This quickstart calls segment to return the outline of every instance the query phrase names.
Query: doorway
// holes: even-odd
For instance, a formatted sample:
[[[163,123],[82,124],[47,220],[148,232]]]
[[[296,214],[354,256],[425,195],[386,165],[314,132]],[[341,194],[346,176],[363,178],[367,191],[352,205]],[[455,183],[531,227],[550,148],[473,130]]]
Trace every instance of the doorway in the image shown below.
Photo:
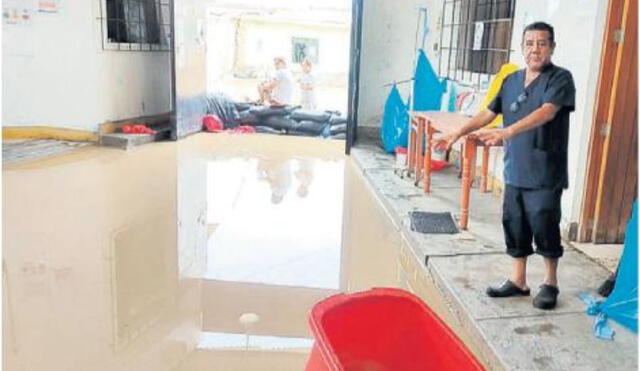
[[[220,0],[203,6],[188,0],[175,1],[174,14],[175,39],[173,64],[174,82],[174,140],[202,129],[201,117],[214,112],[226,127],[250,126],[257,131],[273,134],[300,135],[342,140],[346,139],[347,147],[354,142],[357,108],[360,31],[362,0],[334,0],[317,4],[309,0],[293,2],[286,0],[272,0],[265,2],[254,0]],[[288,93],[282,94],[282,85]]]
[[[626,0],[609,2],[595,111],[591,135],[585,188],[577,238],[578,242],[611,243],[623,243],[627,222],[630,217],[633,202],[637,197],[637,98],[637,1]]]

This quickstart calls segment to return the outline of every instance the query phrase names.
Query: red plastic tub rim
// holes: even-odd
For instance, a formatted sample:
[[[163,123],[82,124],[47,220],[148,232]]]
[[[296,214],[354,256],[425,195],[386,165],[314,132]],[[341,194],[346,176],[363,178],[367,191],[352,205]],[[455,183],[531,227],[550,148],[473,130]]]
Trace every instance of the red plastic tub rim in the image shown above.
[[[315,345],[320,349],[320,353],[325,362],[330,365],[332,370],[345,370],[333,357],[326,357],[332,352],[328,345],[328,335],[320,323],[316,319],[322,318],[329,311],[336,307],[340,306],[349,301],[366,298],[383,297],[393,297],[408,300],[416,304],[430,316],[433,317],[433,325],[437,326],[436,330],[453,338],[459,344],[463,345],[460,350],[471,362],[475,364],[477,370],[484,370],[484,368],[459,338],[444,322],[439,316],[418,297],[411,293],[401,289],[393,288],[374,288],[369,290],[350,294],[341,293],[326,298],[316,304],[312,309],[308,320],[313,333],[316,340]],[[317,341],[321,339],[324,341]]]

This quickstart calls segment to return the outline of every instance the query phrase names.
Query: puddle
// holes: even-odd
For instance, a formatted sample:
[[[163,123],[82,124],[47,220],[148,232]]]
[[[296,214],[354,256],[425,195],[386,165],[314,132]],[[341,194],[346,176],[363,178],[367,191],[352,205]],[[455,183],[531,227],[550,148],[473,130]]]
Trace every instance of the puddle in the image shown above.
[[[211,161],[207,165],[207,224],[218,226],[208,241],[206,278],[229,281],[338,289],[339,285],[344,173],[344,160],[325,160],[310,158],[276,161],[268,159],[228,160]]]
[[[345,142],[259,135],[245,136],[200,134],[175,143],[152,144],[129,152],[101,148],[61,160],[3,171],[4,228],[3,305],[5,362],[7,369],[26,371],[83,369],[100,370],[303,370],[313,338],[307,324],[307,313],[318,300],[339,292],[352,292],[379,286],[401,286],[403,276],[398,258],[399,235],[349,159],[343,155]]]

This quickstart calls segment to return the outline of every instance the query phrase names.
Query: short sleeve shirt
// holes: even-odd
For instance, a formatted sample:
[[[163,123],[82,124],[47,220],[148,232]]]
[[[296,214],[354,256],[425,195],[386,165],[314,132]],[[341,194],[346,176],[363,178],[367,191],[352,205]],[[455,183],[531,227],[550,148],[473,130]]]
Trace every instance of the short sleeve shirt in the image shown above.
[[[510,75],[505,79],[497,96],[489,105],[488,109],[497,114],[503,114],[504,127],[510,126],[528,115],[546,103],[551,103],[561,108],[552,120],[533,129],[518,134],[505,142],[504,173],[505,183],[517,187],[530,189],[553,188],[568,188],[568,155],[569,117],[575,108],[575,87],[571,73],[566,69],[550,64],[544,68],[540,75],[525,88],[525,70],[520,70]]]
[[[294,86],[294,82],[293,77],[291,73],[288,69],[279,69],[274,74],[274,79],[278,81],[278,84],[275,88],[273,92],[273,98],[280,103],[287,105],[292,103],[292,98]]]

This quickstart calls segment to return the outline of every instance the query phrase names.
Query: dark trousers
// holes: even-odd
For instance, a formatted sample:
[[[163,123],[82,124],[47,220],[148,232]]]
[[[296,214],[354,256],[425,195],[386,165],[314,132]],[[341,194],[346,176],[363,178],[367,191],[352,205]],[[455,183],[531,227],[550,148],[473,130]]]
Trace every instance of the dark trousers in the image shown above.
[[[560,236],[561,204],[562,189],[527,189],[506,185],[503,206],[503,226],[508,255],[515,257],[525,257],[533,254],[532,242],[535,241],[536,253],[548,258],[560,258],[563,254]]]

